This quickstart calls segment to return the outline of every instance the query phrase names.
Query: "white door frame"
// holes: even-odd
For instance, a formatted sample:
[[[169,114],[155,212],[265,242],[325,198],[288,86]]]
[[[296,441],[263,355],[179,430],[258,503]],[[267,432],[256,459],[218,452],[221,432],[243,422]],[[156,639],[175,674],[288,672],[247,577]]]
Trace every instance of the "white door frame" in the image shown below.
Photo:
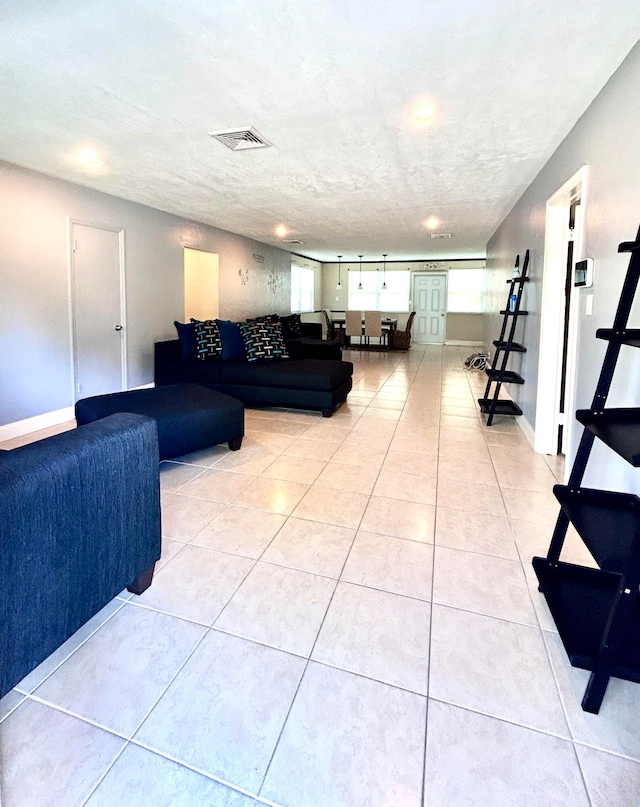
[[[588,168],[586,164],[547,200],[546,207],[545,240],[541,309],[540,341],[534,448],[537,453],[557,454],[557,438],[560,419],[559,409],[562,368],[562,353],[565,306],[564,286],[566,277],[569,208],[574,200],[581,199],[575,215],[573,262],[583,259],[585,219],[588,179]],[[572,285],[568,336],[565,393],[565,417],[563,425],[563,453],[567,453],[574,425],[577,343],[579,315],[580,290]],[[568,462],[566,472],[570,470]]]
[[[72,401],[76,402],[78,398],[77,385],[77,350],[76,327],[75,277],[74,264],[74,225],[85,226],[117,233],[119,242],[119,269],[120,323],[123,327],[123,334],[120,341],[121,347],[121,378],[122,390],[128,389],[126,297],[125,246],[124,229],[116,226],[98,223],[67,217],[68,251],[67,267],[68,271],[69,317],[71,358],[71,379]]]
[[[414,310],[416,297],[415,292],[415,282],[418,277],[421,277],[437,275],[443,275],[445,279],[445,303],[444,320],[442,338],[442,343],[422,343],[413,337],[411,338],[419,344],[446,344],[447,314],[448,313],[446,308],[447,302],[448,276],[448,271],[445,269],[439,269],[436,271],[424,271],[412,272],[411,283],[411,298],[409,308],[410,311]]]

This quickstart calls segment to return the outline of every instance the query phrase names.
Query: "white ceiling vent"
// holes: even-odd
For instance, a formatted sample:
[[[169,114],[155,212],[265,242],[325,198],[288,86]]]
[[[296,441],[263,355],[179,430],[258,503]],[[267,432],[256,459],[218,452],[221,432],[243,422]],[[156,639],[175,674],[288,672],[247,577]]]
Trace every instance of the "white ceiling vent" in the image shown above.
[[[452,238],[452,234],[450,233],[431,233],[430,236],[431,239],[450,239]]]
[[[265,138],[252,126],[243,127],[209,132],[210,137],[211,136],[232,150],[240,150],[269,147],[273,144]]]
[[[305,243],[299,239],[286,239],[282,241],[284,242],[282,243],[296,245],[301,245]]]

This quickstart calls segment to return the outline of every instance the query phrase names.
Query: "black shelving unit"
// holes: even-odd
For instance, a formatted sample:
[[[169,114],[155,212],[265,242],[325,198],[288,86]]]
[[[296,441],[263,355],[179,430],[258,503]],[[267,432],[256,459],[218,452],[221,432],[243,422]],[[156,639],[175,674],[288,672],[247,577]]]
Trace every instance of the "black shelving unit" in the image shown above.
[[[598,329],[596,337],[608,343],[599,379],[590,410],[578,410],[576,416],[584,429],[567,485],[556,485],[553,489],[561,507],[547,556],[532,558],[538,580],[572,665],[592,672],[582,702],[583,710],[598,714],[611,676],[640,683],[640,498],[632,494],[585,488],[581,485],[595,439],[599,439],[633,466],[640,467],[640,408],[605,408],[620,351],[623,346],[640,347],[640,330],[626,327],[640,277],[640,227],[635,241],[621,243],[617,251],[631,255],[612,329]],[[584,567],[559,561],[568,526],[571,522],[596,561],[598,568]]]
[[[524,378],[515,371],[507,369],[510,353],[526,353],[526,347],[515,341],[515,333],[518,319],[528,315],[528,311],[520,309],[524,285],[528,282],[529,250],[526,251],[522,271],[518,273],[520,256],[516,257],[513,279],[508,280],[509,288],[506,308],[499,313],[504,316],[499,338],[493,342],[495,349],[491,367],[486,370],[488,379],[483,397],[478,400],[481,412],[488,415],[487,425],[491,427],[495,415],[519,416],[523,413],[519,406],[511,400],[499,398],[502,383],[517,384],[524,384]],[[515,305],[509,305],[515,295]],[[493,391],[490,389],[495,384]]]

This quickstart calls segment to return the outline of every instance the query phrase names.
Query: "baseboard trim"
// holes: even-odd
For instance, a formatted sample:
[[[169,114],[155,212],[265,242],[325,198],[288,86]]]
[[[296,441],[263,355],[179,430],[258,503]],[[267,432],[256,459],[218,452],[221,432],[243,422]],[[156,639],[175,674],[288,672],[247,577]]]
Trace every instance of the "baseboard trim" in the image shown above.
[[[451,346],[467,346],[471,347],[476,346],[482,346],[483,343],[480,341],[475,341],[453,340],[446,340],[444,345]]]
[[[527,419],[522,415],[518,417],[517,416],[516,421],[533,449],[535,450],[534,445],[535,436],[535,432],[533,428]]]
[[[524,415],[518,415],[514,419],[535,452],[534,444],[535,438],[535,431]],[[503,388],[503,392],[507,398],[513,401],[513,399],[509,392]]]
[[[74,419],[75,415],[74,407],[70,406],[18,421],[0,426],[0,442],[18,438],[28,434],[61,424]],[[130,389],[141,389],[152,388],[156,385],[152,382],[147,384],[138,386]]]
[[[0,427],[0,442],[16,438],[57,425],[75,419],[74,407],[65,407],[65,408],[46,413],[1,426]]]

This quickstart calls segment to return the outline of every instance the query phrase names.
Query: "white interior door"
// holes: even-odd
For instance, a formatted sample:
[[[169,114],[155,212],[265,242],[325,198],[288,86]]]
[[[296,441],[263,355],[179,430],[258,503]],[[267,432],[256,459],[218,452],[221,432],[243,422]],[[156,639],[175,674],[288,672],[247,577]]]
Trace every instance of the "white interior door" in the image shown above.
[[[124,292],[123,261],[123,232],[73,222],[71,226],[71,260],[75,394],[77,399],[126,389]]]
[[[447,277],[446,273],[434,274],[415,274],[413,284],[413,308],[416,312],[413,327],[413,341],[424,344],[444,344],[446,325],[446,295]]]

